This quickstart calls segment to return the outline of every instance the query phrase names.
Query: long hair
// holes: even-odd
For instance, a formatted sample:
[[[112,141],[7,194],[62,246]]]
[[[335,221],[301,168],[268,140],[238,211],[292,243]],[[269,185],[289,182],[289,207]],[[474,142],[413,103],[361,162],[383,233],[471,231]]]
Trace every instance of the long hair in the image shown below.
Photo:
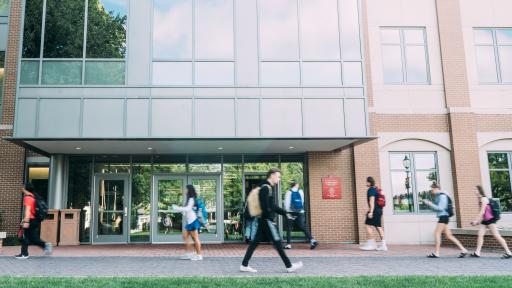
[[[188,199],[192,198],[196,198],[197,197],[197,193],[195,187],[192,185],[190,184],[186,186],[187,192],[187,202],[188,200]]]
[[[487,197],[483,188],[481,185],[477,185],[476,187],[478,191],[482,198],[483,197]]]

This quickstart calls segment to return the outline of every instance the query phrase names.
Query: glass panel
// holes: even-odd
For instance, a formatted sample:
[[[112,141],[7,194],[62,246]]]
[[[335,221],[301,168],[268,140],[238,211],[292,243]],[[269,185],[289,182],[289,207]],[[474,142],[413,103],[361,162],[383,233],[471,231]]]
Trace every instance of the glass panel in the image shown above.
[[[217,205],[216,198],[218,181],[215,179],[192,179],[192,184],[196,189],[197,194],[198,192],[198,197],[202,200],[206,207],[208,217],[207,224],[207,229],[201,231],[202,234],[210,234],[214,235],[217,234],[217,217],[216,213]]]
[[[38,78],[39,72],[39,61],[22,61],[21,64],[21,73],[20,84],[25,85],[37,85],[39,77]]]
[[[424,35],[424,30],[422,29],[404,29],[404,35],[405,43],[408,44],[420,44],[424,45],[425,44]]]
[[[403,160],[404,160],[406,156],[411,160],[411,156],[409,154],[405,153],[391,153],[390,156],[390,168],[394,170],[398,170],[397,169],[401,170],[405,170],[406,168],[404,167]]]
[[[230,62],[196,62],[196,71],[195,85],[209,85],[213,86],[218,85],[234,85],[234,63]]]
[[[299,183],[299,189],[303,189],[305,197],[304,202],[306,213],[306,225],[308,225],[307,216],[307,209],[308,205],[307,201],[307,192],[304,188],[303,179],[303,163],[291,162],[293,163],[281,163],[282,176],[281,183],[281,200],[283,204],[280,206],[284,207],[284,202],[285,196],[287,191],[291,189],[290,184],[292,179]],[[291,231],[291,240],[305,240],[305,236],[303,232],[299,230],[296,224],[293,224]],[[284,236],[286,233],[286,221],[283,224]],[[283,216],[283,221],[285,220]]]
[[[427,205],[421,202],[426,199],[433,202],[434,198],[431,192],[430,185],[434,182],[438,182],[438,179],[436,171],[417,171],[416,174],[416,190],[418,194],[419,208],[420,212],[431,212],[431,208]]]
[[[171,155],[173,156],[163,155],[165,156],[155,155],[153,161],[154,162],[153,167],[155,172],[170,173],[186,173],[186,155]]]
[[[223,155],[223,163],[233,163],[237,164],[242,163],[242,155]]]
[[[424,46],[406,46],[406,57],[407,79],[407,83],[427,83],[428,81],[427,71],[426,54]]]
[[[512,44],[512,29],[497,29],[496,32],[497,41],[498,45],[502,45],[505,44],[509,45]]]
[[[243,232],[242,228],[243,216],[243,206],[244,204],[242,186],[242,166],[241,161],[237,164],[224,164],[223,182],[224,210],[225,240],[242,240]]]
[[[128,5],[126,0],[89,0],[88,5],[87,49],[86,58],[124,58],[126,54],[126,37]]]
[[[343,85],[352,86],[358,86],[362,85],[362,67],[360,62],[344,62],[343,65]]]
[[[490,171],[490,175],[492,194],[493,198],[499,198],[502,210],[502,211],[507,212],[512,212],[512,192],[510,175],[510,171]]]
[[[83,58],[83,41],[85,10],[85,0],[47,0],[46,5],[45,33],[44,46],[44,58]]]
[[[489,170],[490,169],[508,169],[509,167],[507,155],[507,153],[488,153]]]
[[[152,76],[154,85],[192,85],[192,62],[153,62],[153,72]]]
[[[95,173],[130,173],[130,156],[109,156],[106,155],[102,156],[95,156],[95,165],[94,169]]]
[[[159,234],[170,235],[181,235],[183,222],[182,221],[182,213],[172,213],[172,204],[182,206],[184,202],[184,183],[183,179],[175,179],[171,180],[162,180],[158,181],[158,231]]]
[[[94,85],[125,85],[125,62],[107,62],[87,61],[85,65],[85,84]]]
[[[213,172],[221,172],[221,155],[189,155],[189,172],[206,172],[204,173]]]
[[[131,204],[130,238],[131,242],[150,242],[151,204],[151,181],[152,171],[150,161],[150,157],[147,157],[145,163],[137,163],[132,165],[132,179]]]
[[[512,46],[503,46],[499,48],[500,65],[502,82],[506,82],[508,83],[512,82]]]
[[[315,1],[305,0],[300,0],[301,24],[301,55],[303,59],[322,59],[331,60],[340,58],[340,50],[338,25],[337,0],[319,0]]]
[[[47,165],[43,166],[40,164],[34,165],[36,164],[28,164],[28,181],[32,183],[37,194],[43,199],[48,202],[48,192],[49,168]]]
[[[383,44],[400,44],[400,30],[396,29],[381,29],[381,40]]]
[[[339,62],[303,62],[302,69],[303,85],[318,85],[337,86],[341,86],[341,66]]]
[[[245,155],[244,158],[244,163],[260,163],[267,162],[278,163],[279,161],[279,156],[277,155],[256,155],[252,154],[254,155]]]
[[[495,57],[494,47],[490,46],[477,46],[476,49],[478,70],[480,82],[495,83],[497,82],[497,75]]]
[[[98,235],[123,235],[123,221],[125,189],[123,180],[107,180],[101,179],[99,185],[98,198],[99,196],[98,213]]]
[[[341,20],[342,40],[342,55],[344,59],[361,59],[360,39],[359,34],[359,21],[358,0],[341,0],[341,11],[340,16]]]
[[[82,82],[82,62],[76,61],[43,61],[42,74],[42,84],[53,85],[57,85],[64,84],[69,85],[73,84],[80,85]]]
[[[391,46],[387,45],[382,47],[382,54],[384,73],[384,79],[385,83],[403,83],[403,74],[402,67],[403,69],[402,60],[402,52],[400,46]]]
[[[265,62],[261,64],[261,85],[283,85],[296,86],[300,84],[299,63],[293,62]]]
[[[262,0],[259,2],[260,12],[260,46],[262,59],[275,59],[284,60],[282,59],[298,60],[299,56],[298,39],[298,31],[297,4],[296,0]]]
[[[23,41],[22,56],[24,58],[40,58],[41,40],[42,22],[43,4],[43,0],[26,0],[25,10],[24,25]]]
[[[425,153],[415,153],[414,156],[414,160],[415,169],[418,170],[427,170],[436,169],[436,161],[435,154]]]
[[[474,29],[473,33],[476,45],[477,44],[486,44],[493,45],[493,39],[492,30],[488,29]]]
[[[393,208],[395,212],[414,212],[415,210],[413,199],[413,193],[412,188],[410,184],[410,173],[402,172],[391,172],[392,189],[393,197]]]
[[[183,59],[192,59],[192,1],[186,0],[176,0],[172,1],[164,0],[154,0],[153,41],[153,58]]]
[[[196,17],[197,21],[196,52],[197,50],[196,59],[234,59],[234,38],[233,33],[234,29],[233,14],[233,0],[196,0],[197,9],[197,13]]]
[[[9,16],[9,8],[10,8],[9,4],[10,0],[0,0],[0,16]]]
[[[91,198],[92,168],[92,157],[69,157],[69,166],[68,187],[67,208],[81,209],[79,234],[80,242],[90,242],[92,213]]]

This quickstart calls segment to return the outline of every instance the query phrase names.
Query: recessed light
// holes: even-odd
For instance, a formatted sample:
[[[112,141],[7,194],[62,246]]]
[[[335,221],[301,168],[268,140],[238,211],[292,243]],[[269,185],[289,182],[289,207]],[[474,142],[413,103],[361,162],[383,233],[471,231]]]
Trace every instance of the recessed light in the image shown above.
[[[295,147],[294,146],[290,146],[289,149],[295,149]]]
[[[153,148],[152,147],[148,147],[147,150],[153,150]]]
[[[225,148],[221,147],[216,148],[219,150],[223,150]]]
[[[74,149],[78,150],[81,150],[81,147],[77,147]]]

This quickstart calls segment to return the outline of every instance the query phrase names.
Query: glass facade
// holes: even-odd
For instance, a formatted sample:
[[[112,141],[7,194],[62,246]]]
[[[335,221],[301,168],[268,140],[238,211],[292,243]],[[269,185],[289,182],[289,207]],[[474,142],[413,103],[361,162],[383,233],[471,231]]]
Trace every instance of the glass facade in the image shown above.
[[[485,84],[512,84],[512,28],[478,28],[473,31],[476,53],[476,60],[480,83]]]
[[[8,20],[10,9],[10,0],[0,0],[0,119],[2,118],[3,104],[4,87],[5,67],[5,59],[7,47],[8,25]]]
[[[507,212],[512,212],[512,184],[511,180],[512,170],[512,152],[493,152],[488,154],[488,159],[492,197],[497,198],[500,200],[502,211]]]

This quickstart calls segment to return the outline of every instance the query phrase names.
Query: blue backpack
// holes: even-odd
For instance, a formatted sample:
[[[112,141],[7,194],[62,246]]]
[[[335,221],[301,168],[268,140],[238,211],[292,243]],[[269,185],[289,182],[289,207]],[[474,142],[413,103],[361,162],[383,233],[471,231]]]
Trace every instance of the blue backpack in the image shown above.
[[[198,196],[195,200],[196,212],[198,218],[201,224],[204,225],[208,222],[208,213],[205,205],[203,199],[202,199],[199,197]]]
[[[299,211],[303,210],[303,204],[300,192],[298,190],[297,192],[291,191],[291,200],[290,207],[292,210],[293,211]]]

